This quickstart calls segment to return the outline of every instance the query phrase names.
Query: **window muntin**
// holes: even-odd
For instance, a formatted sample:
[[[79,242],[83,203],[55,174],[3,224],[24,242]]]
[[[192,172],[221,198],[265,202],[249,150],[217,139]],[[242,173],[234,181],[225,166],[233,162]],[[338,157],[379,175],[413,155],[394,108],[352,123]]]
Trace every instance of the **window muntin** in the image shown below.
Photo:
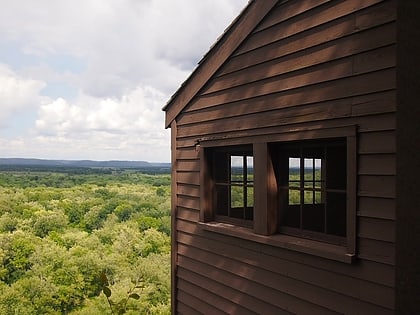
[[[215,214],[218,220],[238,223],[240,225],[251,225],[253,218],[254,194],[253,165],[252,147],[242,147],[233,147],[214,149],[212,155],[213,173],[215,193],[214,196]]]
[[[253,189],[255,193],[252,220],[225,220],[226,216],[217,215],[215,184],[215,165],[227,164],[222,168],[229,174],[229,165],[226,158],[216,158],[217,154],[224,156],[227,149],[234,146],[222,147],[234,141],[223,139],[200,140],[201,147],[200,158],[201,162],[200,181],[200,224],[206,230],[273,245],[348,263],[352,262],[356,254],[356,213],[357,191],[357,126],[346,126],[344,127],[322,129],[275,135],[268,137],[255,137],[255,142],[251,145],[245,145],[253,157]],[[328,150],[328,160],[336,161],[340,166],[323,162],[321,155],[308,155],[306,177],[313,177],[306,180],[307,196],[312,191],[312,197],[307,197],[308,204],[326,204],[333,208],[342,209],[338,213],[327,212],[327,220],[341,222],[341,224],[329,225],[326,233],[284,226],[284,211],[289,204],[289,194],[282,193],[282,187],[289,186],[289,179],[293,174],[288,164],[296,164],[296,160],[292,163],[288,158],[296,158],[300,168],[300,155],[287,154],[291,151],[298,152],[303,145],[308,153],[316,147]],[[299,187],[296,191],[300,191],[300,178],[295,183],[291,177],[290,186]],[[340,189],[347,196],[344,198],[335,198]],[[325,171],[318,172],[320,162]],[[311,160],[315,167],[310,168]],[[242,222],[251,222],[248,226]],[[317,191],[321,185],[321,192]],[[313,191],[315,191],[315,200],[313,196]],[[315,171],[315,182],[313,179]]]
[[[288,205],[313,204],[322,204],[322,188],[324,180],[322,178],[322,170],[321,165],[322,159],[318,158],[311,158],[289,157],[289,201]]]
[[[245,154],[239,155],[230,155],[230,205],[231,209],[236,209],[253,208],[253,157],[248,155],[244,153]],[[244,218],[247,216],[243,215],[238,217]]]
[[[347,162],[346,139],[337,139],[297,142],[290,144],[273,144],[279,158],[275,163],[279,163],[277,178],[280,182],[279,189],[279,231],[282,233],[337,243],[345,242],[346,232],[346,210],[347,189],[346,184],[347,180],[346,167]]]

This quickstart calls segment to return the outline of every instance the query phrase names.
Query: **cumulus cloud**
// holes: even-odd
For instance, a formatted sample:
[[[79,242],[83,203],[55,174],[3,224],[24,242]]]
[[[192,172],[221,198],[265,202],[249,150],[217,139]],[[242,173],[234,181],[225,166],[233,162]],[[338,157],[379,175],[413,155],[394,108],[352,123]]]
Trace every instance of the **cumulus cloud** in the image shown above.
[[[36,132],[39,140],[61,144],[78,144],[79,148],[84,148],[96,152],[94,158],[100,158],[99,152],[118,158],[123,155],[138,159],[140,155],[154,161],[168,161],[168,131],[164,130],[159,122],[163,119],[163,113],[156,110],[165,100],[166,96],[151,86],[139,86],[120,98],[96,98],[82,94],[74,104],[60,98],[50,103],[42,105],[39,112],[39,118],[36,122]],[[131,153],[124,152],[131,149]]]
[[[43,0],[32,1],[20,0],[8,1],[0,0],[0,49],[2,44],[20,51],[16,55],[26,59],[19,67],[0,67],[0,123],[18,111],[33,106],[38,116],[28,128],[26,134],[17,134],[14,139],[0,139],[0,145],[8,148],[0,154],[11,156],[51,156],[66,158],[101,158],[169,160],[169,132],[164,130],[164,116],[161,109],[213,43],[246,4],[248,0],[181,0],[175,1],[153,0],[108,0],[59,1]]]
[[[39,118],[36,122],[37,131],[41,134],[58,134],[71,137],[78,134],[88,133],[93,131],[114,134],[133,134],[148,133],[157,130],[161,130],[160,126],[156,126],[155,122],[162,118],[163,113],[156,110],[165,100],[165,95],[152,87],[148,86],[139,86],[127,94],[120,98],[97,98],[85,95],[81,95],[75,103],[70,103],[61,98],[57,99],[50,103],[42,105],[39,112]]]
[[[183,0],[173,1],[151,0],[144,1],[132,0],[113,0],[107,1],[87,0],[74,2],[41,0],[33,2],[22,0],[15,0],[3,5],[0,14],[0,36],[6,39],[20,42],[25,53],[30,55],[51,56],[64,53],[85,60],[86,68],[80,83],[84,93],[99,97],[120,96],[128,89],[134,89],[139,82],[150,85],[159,85],[167,94],[184,80],[197,62],[245,4],[247,0],[199,0]]]
[[[0,115],[0,126],[5,124],[11,115],[18,113],[31,107],[36,108],[40,105],[43,99],[39,94],[42,89],[46,86],[46,82],[26,78],[22,78],[5,65],[0,64],[0,102],[1,106]]]

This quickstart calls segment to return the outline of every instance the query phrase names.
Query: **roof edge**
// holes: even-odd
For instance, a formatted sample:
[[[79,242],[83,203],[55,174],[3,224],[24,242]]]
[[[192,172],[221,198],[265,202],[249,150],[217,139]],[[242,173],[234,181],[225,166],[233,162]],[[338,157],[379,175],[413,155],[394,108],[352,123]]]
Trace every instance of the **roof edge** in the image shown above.
[[[208,52],[203,57],[191,74],[181,85],[169,100],[162,110],[166,112],[165,128],[169,127],[171,123],[212,76],[238,47],[267,14],[276,4],[279,0],[250,0],[247,5],[212,46]]]

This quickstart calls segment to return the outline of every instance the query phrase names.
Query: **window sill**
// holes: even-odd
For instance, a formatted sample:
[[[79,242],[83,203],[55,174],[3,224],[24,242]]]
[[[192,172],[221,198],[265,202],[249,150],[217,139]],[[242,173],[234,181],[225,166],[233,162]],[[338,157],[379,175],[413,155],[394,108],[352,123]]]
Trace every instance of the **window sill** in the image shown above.
[[[289,250],[307,254],[351,264],[355,260],[355,255],[347,253],[345,247],[296,237],[287,235],[277,234],[268,236],[255,234],[253,230],[249,228],[241,227],[226,223],[216,222],[201,222],[197,223],[202,227],[203,230],[239,238]]]

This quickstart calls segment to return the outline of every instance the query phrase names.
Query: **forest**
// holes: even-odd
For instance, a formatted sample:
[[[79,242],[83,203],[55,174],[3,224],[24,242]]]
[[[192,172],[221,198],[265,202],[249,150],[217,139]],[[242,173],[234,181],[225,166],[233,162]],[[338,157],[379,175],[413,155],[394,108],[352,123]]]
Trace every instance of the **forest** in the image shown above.
[[[147,174],[135,169],[88,169],[0,169],[0,314],[69,314],[73,315],[96,314],[170,314],[170,174]]]

